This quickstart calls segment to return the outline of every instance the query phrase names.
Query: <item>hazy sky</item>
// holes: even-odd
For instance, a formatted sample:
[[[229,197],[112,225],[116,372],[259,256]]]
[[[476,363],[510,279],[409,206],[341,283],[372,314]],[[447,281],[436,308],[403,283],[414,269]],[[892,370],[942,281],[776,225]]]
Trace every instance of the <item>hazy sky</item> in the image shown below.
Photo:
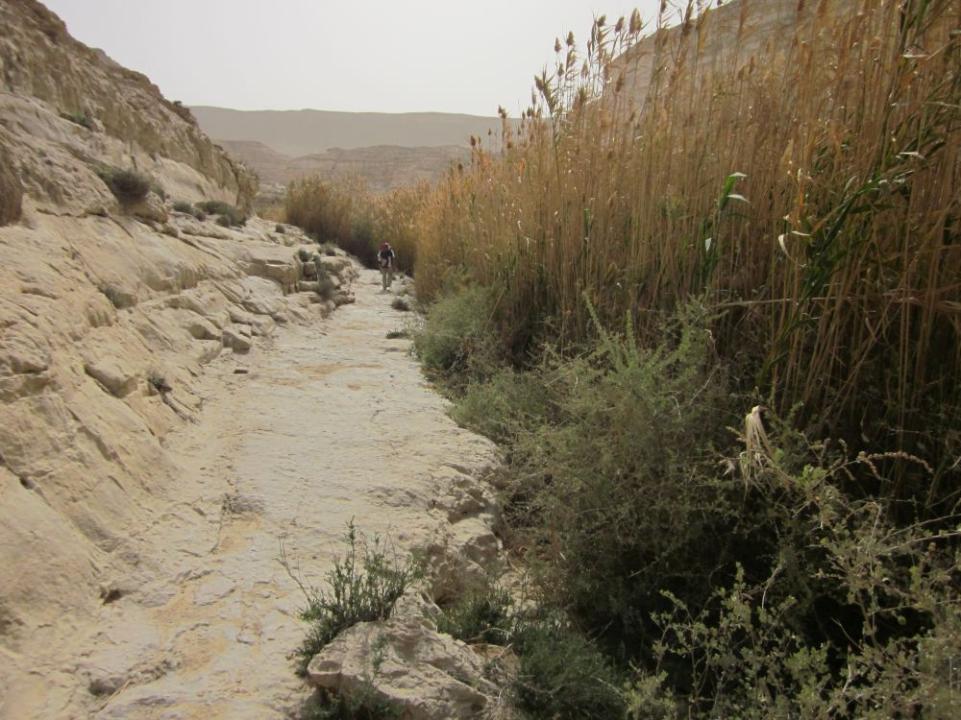
[[[65,20],[72,35],[90,46],[99,47],[123,65],[147,74],[169,99],[192,105],[213,105],[243,109],[315,109],[382,112],[438,111],[493,115],[500,103],[514,116],[528,105],[533,75],[552,59],[554,38],[572,30],[582,48],[595,14],[605,13],[614,20],[637,6],[646,21],[653,19],[660,0],[485,0],[476,3],[459,0],[126,0],[42,0]]]

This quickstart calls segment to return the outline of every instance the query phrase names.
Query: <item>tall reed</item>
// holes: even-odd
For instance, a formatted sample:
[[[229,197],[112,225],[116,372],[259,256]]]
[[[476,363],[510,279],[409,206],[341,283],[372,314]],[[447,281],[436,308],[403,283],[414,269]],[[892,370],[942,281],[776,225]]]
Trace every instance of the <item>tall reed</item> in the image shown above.
[[[961,52],[960,0],[779,0],[763,3],[744,1],[703,14],[690,2],[681,25],[644,38],[638,15],[611,24],[598,17],[583,53],[572,36],[556,43],[557,66],[536,77],[534,101],[515,132],[507,123],[497,145],[475,140],[471,167],[453,169],[428,197],[419,196],[409,224],[417,242],[417,291],[424,300],[435,297],[449,273],[464,273],[496,291],[496,324],[502,345],[518,359],[542,339],[578,344],[592,335],[585,296],[605,323],[622,324],[626,314],[643,339],[660,316],[697,295],[716,311],[715,341],[721,356],[737,360],[745,387],[758,386],[782,412],[802,402],[809,421],[858,445],[914,452],[934,465],[935,474],[912,474],[903,453],[889,456],[896,485],[884,489],[897,499],[956,501],[949,488],[957,490],[961,384]],[[768,40],[751,32],[775,13],[788,19],[781,34]]]

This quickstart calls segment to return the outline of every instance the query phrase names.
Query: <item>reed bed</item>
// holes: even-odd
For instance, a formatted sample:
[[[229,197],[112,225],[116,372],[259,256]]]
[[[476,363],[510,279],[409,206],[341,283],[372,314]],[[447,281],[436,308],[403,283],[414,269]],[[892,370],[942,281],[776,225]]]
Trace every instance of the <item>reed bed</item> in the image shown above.
[[[955,717],[960,692],[954,667],[960,634],[958,555],[961,453],[961,0],[742,0],[709,12],[690,1],[678,26],[644,29],[637,14],[612,23],[597,17],[583,50],[572,34],[556,41],[557,63],[537,76],[531,105],[517,124],[504,114],[500,137],[472,138],[472,159],[437,183],[373,198],[346,187],[306,183],[291,189],[288,209],[314,218],[315,229],[372,246],[387,238],[414,267],[417,294],[430,308],[414,343],[423,365],[453,397],[455,420],[503,444],[502,495],[509,543],[531,570],[535,603],[553,623],[544,646],[514,637],[521,665],[512,700],[532,718],[770,718]],[[617,686],[607,671],[626,683],[601,710],[591,699]]]
[[[760,3],[744,0],[737,7],[701,13],[691,2],[681,25],[645,38],[638,16],[612,24],[598,17],[583,53],[572,36],[556,43],[557,67],[536,77],[533,101],[516,132],[506,123],[499,143],[475,140],[471,167],[453,169],[409,220],[417,240],[417,292],[424,301],[436,297],[448,276],[466,273],[479,284],[496,288],[496,326],[502,344],[517,361],[544,339],[575,345],[591,337],[590,304],[605,324],[622,327],[626,316],[642,340],[668,312],[697,296],[718,314],[714,330],[719,355],[737,359],[746,386],[754,385],[782,413],[801,403],[804,416],[823,433],[844,436],[855,444],[917,453],[936,465],[933,483],[921,488],[897,460],[895,497],[944,500],[938,486],[946,473],[957,479],[957,432],[946,453],[944,429],[957,426],[961,356],[961,245],[959,241],[961,158],[961,4],[955,0],[878,0]],[[789,29],[770,43],[750,36],[754,13],[772,13],[774,5],[791,5]]]

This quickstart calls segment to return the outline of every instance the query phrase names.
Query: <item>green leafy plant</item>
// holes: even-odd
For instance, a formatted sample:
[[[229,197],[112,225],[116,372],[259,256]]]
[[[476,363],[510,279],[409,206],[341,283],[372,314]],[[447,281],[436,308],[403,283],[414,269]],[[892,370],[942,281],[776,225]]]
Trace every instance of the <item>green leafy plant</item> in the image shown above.
[[[514,637],[515,646],[520,660],[518,674],[512,689],[512,699],[517,708],[533,720],[575,719],[592,720],[609,720],[623,717],[626,709],[625,697],[621,689],[622,679],[611,662],[595,644],[557,619],[547,619],[519,625]]]
[[[438,620],[438,630],[469,643],[487,643],[503,645],[509,643],[513,634],[514,620],[511,605],[511,598],[509,592],[493,583],[489,583],[482,588],[469,591],[450,606],[443,609],[443,613]]]
[[[342,631],[358,623],[387,619],[395,602],[419,575],[421,567],[413,558],[400,559],[389,544],[377,537],[368,542],[359,537],[355,525],[350,522],[344,538],[344,554],[334,561],[333,568],[325,574],[326,588],[307,587],[293,574],[284,556],[281,561],[305,594],[307,605],[301,612],[301,618],[309,624],[307,636],[296,652],[298,675],[305,675],[309,661]]]

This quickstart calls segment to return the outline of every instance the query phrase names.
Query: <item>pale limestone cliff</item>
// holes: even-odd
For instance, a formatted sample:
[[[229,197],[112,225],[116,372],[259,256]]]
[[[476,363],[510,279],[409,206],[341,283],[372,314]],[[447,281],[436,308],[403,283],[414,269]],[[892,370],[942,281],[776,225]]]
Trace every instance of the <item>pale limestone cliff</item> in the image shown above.
[[[857,21],[856,14],[859,0],[730,0],[722,5],[707,10],[689,22],[663,29],[644,38],[616,61],[611,86],[617,85],[618,74],[622,73],[623,97],[628,98],[633,106],[644,105],[652,88],[667,83],[674,69],[681,65],[695,69],[693,75],[708,83],[716,71],[747,68],[763,70],[761,59],[785,54],[798,43],[809,42],[813,19],[819,14],[846,15]]]
[[[0,88],[5,106],[0,111],[0,143],[11,148],[33,195],[59,203],[62,190],[45,172],[46,158],[19,149],[14,132],[20,124],[37,122],[45,126],[42,133],[32,132],[39,140],[56,142],[70,137],[63,150],[81,161],[93,156],[119,159],[124,155],[140,169],[155,171],[174,162],[181,166],[175,182],[197,186],[195,193],[205,193],[200,178],[218,187],[225,200],[245,207],[256,192],[256,178],[205,137],[188,109],[167,100],[146,77],[116,64],[100,50],[91,49],[70,37],[62,21],[36,0],[1,0],[0,11]],[[57,127],[44,119],[45,111],[55,116],[69,115],[90,126]],[[81,182],[87,179],[82,162],[67,163],[65,158],[53,157],[52,162],[69,167]]]
[[[58,19],[33,0],[0,1],[0,389],[0,718],[32,717],[24,704],[45,696],[45,678],[34,670],[37,658],[58,647],[116,597],[118,577],[133,583],[160,560],[137,551],[135,539],[156,523],[177,482],[177,470],[163,443],[169,431],[193,422],[202,402],[195,389],[204,365],[223,353],[245,353],[282,323],[319,316],[348,300],[353,264],[344,257],[322,258],[337,287],[329,303],[310,291],[303,261],[317,247],[291,227],[277,233],[275,226],[255,218],[242,227],[227,228],[172,210],[173,200],[217,199],[245,205],[254,191],[253,178],[208,141],[186,113],[166,101],[148,81],[71,39]],[[139,205],[122,205],[97,174],[105,166],[136,169],[150,177],[154,188]]]

